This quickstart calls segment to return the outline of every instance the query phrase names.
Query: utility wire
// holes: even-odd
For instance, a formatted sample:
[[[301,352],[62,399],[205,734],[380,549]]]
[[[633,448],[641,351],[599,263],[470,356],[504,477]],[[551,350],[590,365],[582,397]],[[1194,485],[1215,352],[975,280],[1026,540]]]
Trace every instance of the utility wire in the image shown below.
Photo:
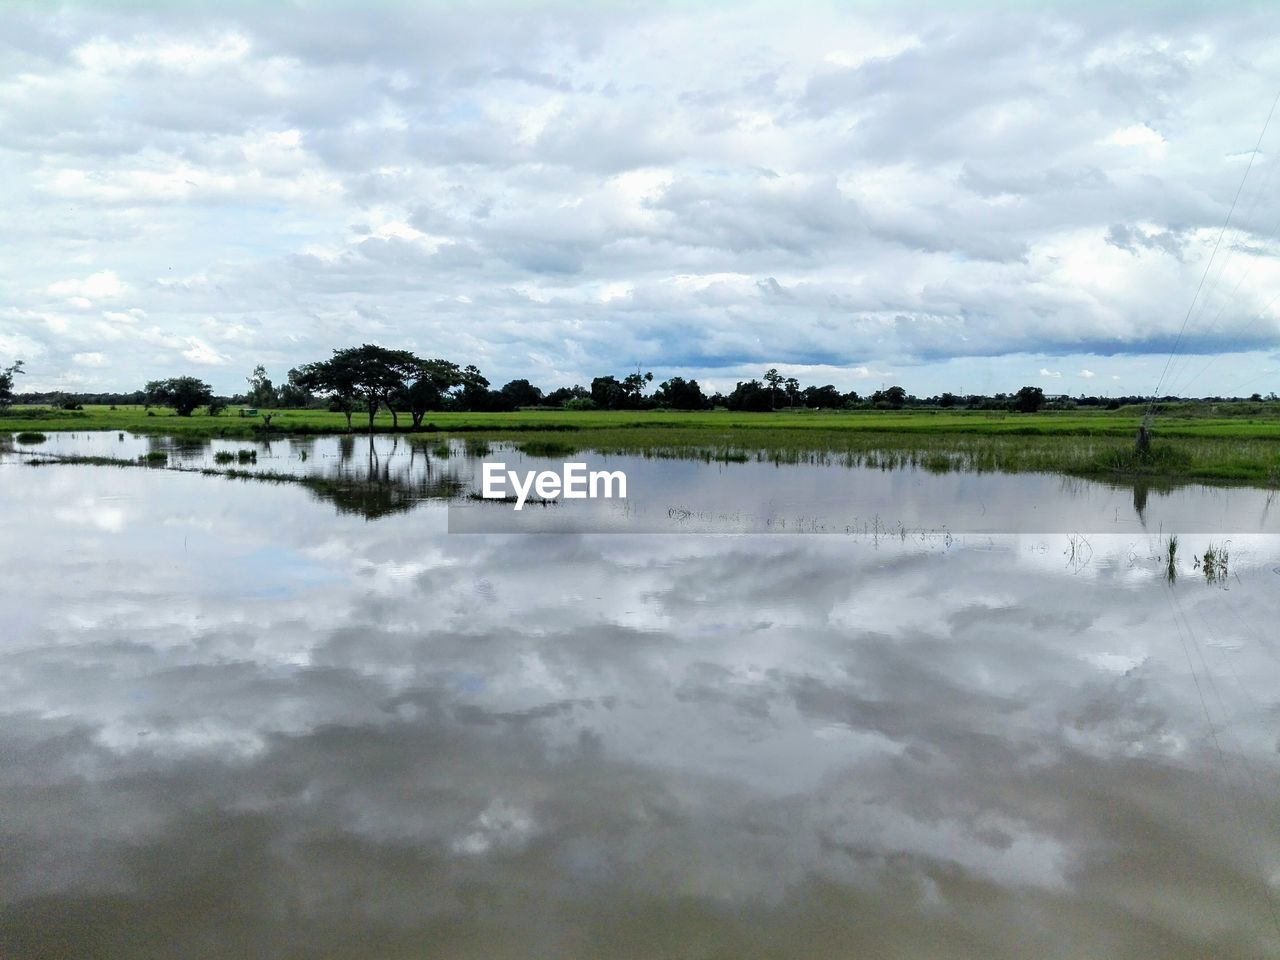
[[[1172,349],[1152,394],[1145,419],[1149,419],[1154,409],[1162,385],[1185,334],[1188,323],[1217,254],[1234,212],[1277,105],[1280,101],[1280,90],[1272,103],[1256,145],[1251,153],[1244,173],[1235,193],[1226,218],[1219,233],[1210,256],[1176,338]]]

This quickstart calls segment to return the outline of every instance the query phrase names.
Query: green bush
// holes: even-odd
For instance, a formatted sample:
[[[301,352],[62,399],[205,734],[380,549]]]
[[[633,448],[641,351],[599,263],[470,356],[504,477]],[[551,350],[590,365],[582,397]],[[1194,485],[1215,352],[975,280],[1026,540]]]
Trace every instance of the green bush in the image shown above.
[[[16,441],[23,444],[39,444],[44,443],[48,439],[46,435],[42,433],[33,431],[24,431],[17,434]]]

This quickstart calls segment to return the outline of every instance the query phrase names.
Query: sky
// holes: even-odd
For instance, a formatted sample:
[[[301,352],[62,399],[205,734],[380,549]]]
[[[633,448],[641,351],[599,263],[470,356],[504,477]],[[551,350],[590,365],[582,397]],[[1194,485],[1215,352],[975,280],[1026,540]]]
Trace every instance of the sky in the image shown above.
[[[1027,384],[1064,394],[1246,394],[1280,389],[1279,114],[1267,123],[1280,83],[1275,14],[1264,5],[730,4],[42,4],[6,1],[0,28],[0,362],[26,361],[21,390],[132,390],[155,378],[191,374],[234,393],[259,362],[275,378],[336,348],[370,342],[478,365],[496,385],[520,376],[547,388],[643,369],[724,390],[773,366],[802,380],[866,392],[897,382],[916,394],[1010,391]]]

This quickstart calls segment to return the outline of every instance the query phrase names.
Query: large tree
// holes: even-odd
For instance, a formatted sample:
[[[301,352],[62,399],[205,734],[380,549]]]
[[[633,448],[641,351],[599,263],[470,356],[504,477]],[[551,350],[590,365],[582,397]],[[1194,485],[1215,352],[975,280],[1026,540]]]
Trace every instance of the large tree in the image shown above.
[[[772,410],[772,392],[759,381],[754,379],[746,382],[738,382],[735,389],[727,398],[727,405],[730,410],[760,412]]]
[[[23,373],[23,361],[19,360],[0,371],[0,409],[8,408],[13,402],[14,390],[14,377]]]
[[[819,386],[815,385],[803,389],[803,401],[806,407],[821,409],[838,409],[844,405],[844,397],[833,384]]]
[[[614,409],[620,407],[623,394],[623,387],[613,375],[594,377],[591,384],[590,397],[597,406],[602,409]]]
[[[895,385],[883,390],[877,390],[872,394],[872,405],[894,409],[901,409],[905,406],[908,396],[904,388]]]
[[[418,359],[400,392],[392,398],[392,402],[405,408],[410,412],[414,429],[420,428],[426,413],[434,409],[441,409],[449,401],[449,392],[464,383],[463,371],[454,363],[441,359],[422,360]]]
[[[778,388],[784,383],[786,378],[775,368],[770,368],[764,375],[764,380],[769,384],[769,391],[770,409],[776,408],[776,396]]]
[[[503,386],[499,392],[506,396],[512,405],[516,407],[525,406],[535,406],[541,403],[543,399],[542,390],[534,386],[526,379],[517,379],[509,382]]]
[[[1015,409],[1024,413],[1035,413],[1045,405],[1045,396],[1042,388],[1034,386],[1023,386],[1015,396],[1013,402]]]
[[[707,405],[707,401],[701,390],[700,386],[696,380],[686,380],[679,376],[675,376],[661,383],[655,392],[654,399],[660,404],[674,409],[695,410],[704,409]]]
[[[259,363],[254,369],[252,373],[247,379],[248,388],[247,401],[250,406],[270,408],[275,406],[277,401],[277,392],[267,374],[265,367]]]
[[[398,415],[391,401],[404,391],[407,379],[415,374],[419,360],[410,351],[394,350],[371,344],[365,344],[358,347],[335,351],[333,360],[353,370],[356,396],[362,401],[368,414],[369,432],[373,432],[376,413],[381,405],[386,404],[393,416],[393,428],[398,427]]]
[[[340,357],[336,350],[334,357],[328,360],[309,363],[290,371],[290,383],[297,390],[327,399],[331,409],[345,414],[348,432],[352,431],[352,417],[357,395],[357,372],[347,357]]]
[[[471,411],[482,411],[511,409],[502,395],[489,389],[490,383],[475,365],[468,365],[462,370],[459,387],[453,394],[455,404],[461,409]]]
[[[211,386],[195,377],[184,376],[162,380],[148,382],[145,389],[148,404],[171,406],[180,417],[189,417],[198,406],[210,404],[214,399]]]
[[[298,369],[294,368],[289,371],[287,382],[280,387],[278,391],[279,402],[282,407],[289,408],[303,408],[309,405],[313,398],[310,392],[297,382]]]
[[[637,371],[624,377],[621,385],[623,406],[632,409],[636,409],[642,406],[644,400],[643,392],[647,385],[652,382],[653,378],[652,372],[641,373],[637,368]]]

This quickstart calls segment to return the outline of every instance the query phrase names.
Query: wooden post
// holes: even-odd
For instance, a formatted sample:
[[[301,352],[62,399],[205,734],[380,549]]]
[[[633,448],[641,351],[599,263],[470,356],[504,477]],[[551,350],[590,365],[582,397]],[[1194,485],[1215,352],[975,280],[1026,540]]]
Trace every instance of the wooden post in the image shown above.
[[[1145,421],[1139,426],[1135,440],[1135,448],[1137,453],[1144,456],[1150,453],[1150,436],[1146,422]]]

